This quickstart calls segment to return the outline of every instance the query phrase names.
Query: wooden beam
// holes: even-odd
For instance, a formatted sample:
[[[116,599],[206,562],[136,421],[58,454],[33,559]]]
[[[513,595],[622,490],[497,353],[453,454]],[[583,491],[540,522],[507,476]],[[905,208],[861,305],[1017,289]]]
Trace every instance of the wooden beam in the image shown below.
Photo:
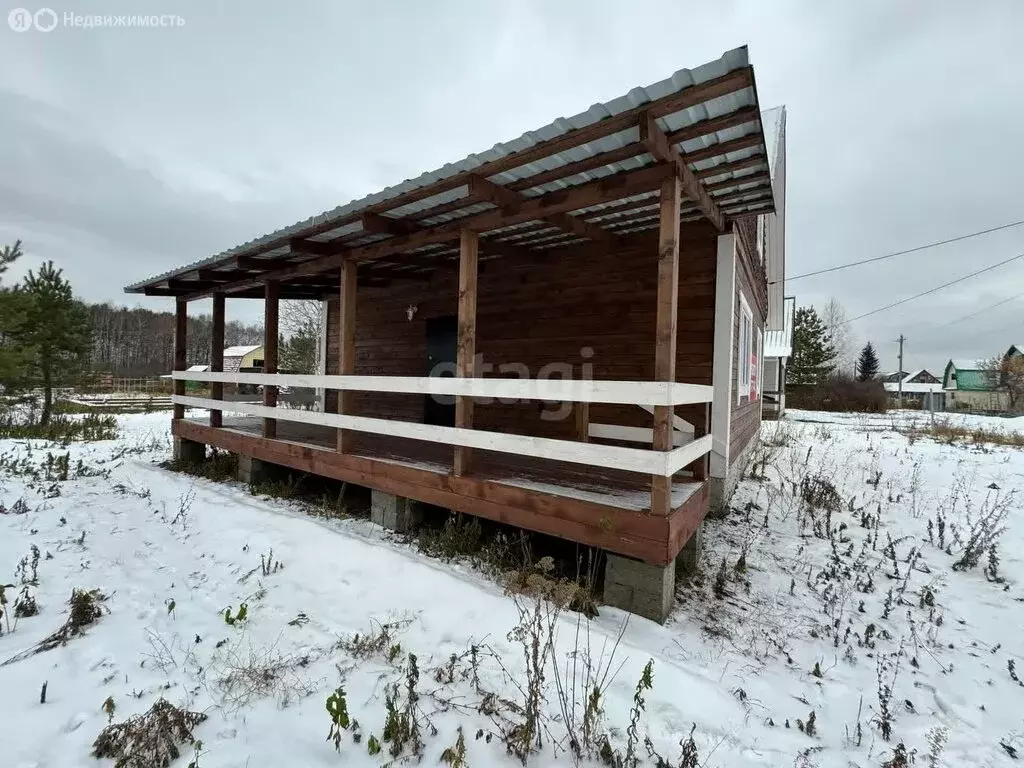
[[[679,270],[679,247],[681,180],[673,177],[662,184],[660,207],[657,304],[656,312],[655,381],[675,381]],[[667,406],[654,406],[653,450],[669,451],[673,448],[673,424],[674,408]],[[657,515],[668,515],[671,509],[672,476],[653,475],[652,479],[651,512]]]
[[[185,370],[187,366],[186,361],[187,347],[186,343],[187,329],[187,302],[179,298],[176,302],[174,348],[174,355],[173,370]],[[185,395],[185,382],[174,380],[172,392],[176,395]],[[184,406],[174,405],[172,419],[184,419]]]
[[[343,261],[340,273],[338,340],[338,375],[351,375],[355,373],[356,356],[355,343],[357,288],[357,275],[358,269],[356,263],[351,261]],[[354,392],[342,390],[337,393],[338,414],[353,414]],[[338,429],[336,447],[339,453],[349,452],[352,436],[344,430]]]
[[[243,270],[260,272],[264,272],[273,269],[279,268],[288,261],[288,257],[280,257],[269,259],[261,259],[248,256],[236,256],[233,261],[236,267]]]
[[[518,192],[629,159],[649,152],[644,144],[637,142],[543,172],[517,181],[506,186]],[[745,107],[722,116],[701,121],[673,132],[668,136],[671,143],[676,144],[729,128],[738,126],[760,118],[756,107]]]
[[[521,193],[501,186],[481,176],[472,175],[469,182],[470,196],[490,202],[503,208],[507,206],[517,206],[530,199]],[[563,230],[597,242],[611,241],[614,236],[595,225],[565,213],[551,213],[538,218]]]
[[[725,228],[724,218],[717,205],[694,175],[686,162],[658,125],[655,116],[648,113],[640,123],[640,134],[641,140],[656,159],[673,165],[682,183],[682,188],[687,196],[720,232]],[[676,228],[678,231],[678,210],[676,216]],[[665,190],[664,185],[662,195],[664,196]]]
[[[332,241],[323,245],[334,248],[335,253],[295,264],[222,287],[226,294],[258,285],[268,279],[284,281],[337,268],[345,258],[363,263],[430,244],[449,242],[459,237],[463,228],[481,232],[500,227],[527,222],[554,213],[566,212],[637,194],[657,187],[666,176],[674,172],[669,165],[657,164],[533,198],[529,198],[516,205],[488,211],[407,235],[397,236],[383,242],[352,248],[337,245],[331,246]],[[201,290],[187,296],[189,300],[204,298],[209,294]]]
[[[746,124],[755,121],[760,122],[760,112],[756,106],[750,106],[741,108],[718,117],[707,119],[674,131],[668,134],[669,141],[674,145],[695,139],[713,133]]]
[[[215,293],[213,297],[212,306],[210,368],[210,372],[223,372],[225,332],[225,296],[221,293]],[[210,385],[210,399],[223,400],[223,383],[213,381]],[[210,427],[222,427],[222,410],[210,410]]]
[[[230,282],[250,276],[246,270],[219,270],[203,268],[196,269],[199,280],[203,281],[218,282]]]
[[[685,155],[686,163],[693,163],[727,154],[727,153],[761,145],[763,140],[759,131],[735,139],[715,144],[701,150],[696,150]]]
[[[460,237],[457,350],[456,376],[466,378],[474,376],[477,296],[478,252],[478,234],[464,229]],[[455,424],[456,428],[473,428],[473,401],[471,397],[456,397]],[[470,447],[457,446],[454,455],[454,475],[461,476],[469,474],[471,470],[472,456]]]
[[[274,280],[267,280],[265,287],[264,344],[264,372],[270,374],[277,373],[278,367],[278,331],[280,284]],[[264,385],[263,400],[264,406],[273,407],[277,406],[277,387],[272,385]],[[269,438],[275,438],[277,433],[277,419],[265,418],[263,422],[263,436]]]
[[[768,166],[766,155],[762,153],[758,153],[741,160],[730,162],[721,163],[711,167],[699,170],[694,172],[698,179],[705,179],[753,167],[763,166],[766,170]]]
[[[292,238],[289,242],[289,247],[292,253],[299,254],[321,256],[333,254],[338,252],[338,248],[331,244],[335,241],[315,241],[298,238]]]
[[[706,190],[711,193],[744,184],[766,182],[770,182],[770,176],[767,170],[743,175],[704,185]]]
[[[413,222],[389,217],[374,213],[363,213],[361,217],[362,228],[366,231],[372,233],[394,235],[410,234],[421,229]]]
[[[589,412],[590,410],[588,402],[577,402],[573,404],[575,436],[578,441],[585,442],[589,442],[590,432],[590,419]]]

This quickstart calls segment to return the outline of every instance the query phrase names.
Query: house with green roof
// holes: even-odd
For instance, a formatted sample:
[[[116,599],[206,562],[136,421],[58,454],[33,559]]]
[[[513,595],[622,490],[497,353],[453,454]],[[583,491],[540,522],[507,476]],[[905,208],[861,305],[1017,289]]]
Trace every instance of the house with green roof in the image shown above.
[[[946,397],[947,409],[953,411],[964,411],[994,413],[1006,413],[1009,409],[1009,395],[1001,385],[999,371],[993,369],[991,362],[984,360],[958,360],[950,359],[945,368],[942,384]],[[1010,355],[1015,348],[1011,347]]]

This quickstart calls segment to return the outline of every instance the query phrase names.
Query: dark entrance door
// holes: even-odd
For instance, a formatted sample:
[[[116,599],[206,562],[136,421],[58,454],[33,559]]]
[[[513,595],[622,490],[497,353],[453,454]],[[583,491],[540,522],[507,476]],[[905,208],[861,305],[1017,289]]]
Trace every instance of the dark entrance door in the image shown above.
[[[456,369],[458,320],[455,315],[426,319],[426,333],[427,375],[435,377],[454,377]],[[433,395],[427,394],[425,402],[424,423],[445,426],[455,426],[455,397],[448,395]]]

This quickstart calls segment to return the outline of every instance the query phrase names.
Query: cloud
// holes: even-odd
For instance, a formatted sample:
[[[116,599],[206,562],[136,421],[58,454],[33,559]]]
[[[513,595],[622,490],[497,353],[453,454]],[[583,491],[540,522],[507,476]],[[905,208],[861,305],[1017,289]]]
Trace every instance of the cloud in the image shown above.
[[[1024,145],[1018,137],[1024,106],[1015,96],[1024,58],[1017,31],[1024,27],[1024,4],[1009,0],[972,4],[905,2],[820,3],[807,1],[688,3],[664,0],[638,8],[622,2],[518,2],[272,3],[256,0],[242,6],[185,0],[173,4],[186,25],[172,29],[58,29],[48,35],[0,31],[0,240],[24,239],[30,264],[49,257],[63,266],[85,298],[124,301],[121,285],[201,258],[525,132],[749,42],[762,106],[788,105],[787,271],[794,274],[877,255],[1020,218],[1018,183],[1024,169]],[[894,367],[895,337],[905,332],[909,365],[939,368],[947,357],[989,355],[1024,337],[1014,302],[960,324],[935,327],[1005,298],[1024,282],[1024,264],[1017,264],[851,325],[858,342],[875,341],[885,367]],[[1024,250],[1023,228],[848,271],[792,282],[787,292],[819,306],[834,295],[853,317]],[[109,0],[103,14],[166,13],[156,0]]]

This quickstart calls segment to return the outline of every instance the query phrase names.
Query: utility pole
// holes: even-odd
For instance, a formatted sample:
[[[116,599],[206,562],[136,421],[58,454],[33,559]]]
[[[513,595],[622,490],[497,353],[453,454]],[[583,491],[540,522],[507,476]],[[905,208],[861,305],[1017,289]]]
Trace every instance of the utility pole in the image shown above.
[[[905,336],[902,333],[898,339],[899,349],[898,359],[899,361],[898,365],[899,377],[898,392],[899,398],[902,404],[903,388],[903,349],[905,340]]]

